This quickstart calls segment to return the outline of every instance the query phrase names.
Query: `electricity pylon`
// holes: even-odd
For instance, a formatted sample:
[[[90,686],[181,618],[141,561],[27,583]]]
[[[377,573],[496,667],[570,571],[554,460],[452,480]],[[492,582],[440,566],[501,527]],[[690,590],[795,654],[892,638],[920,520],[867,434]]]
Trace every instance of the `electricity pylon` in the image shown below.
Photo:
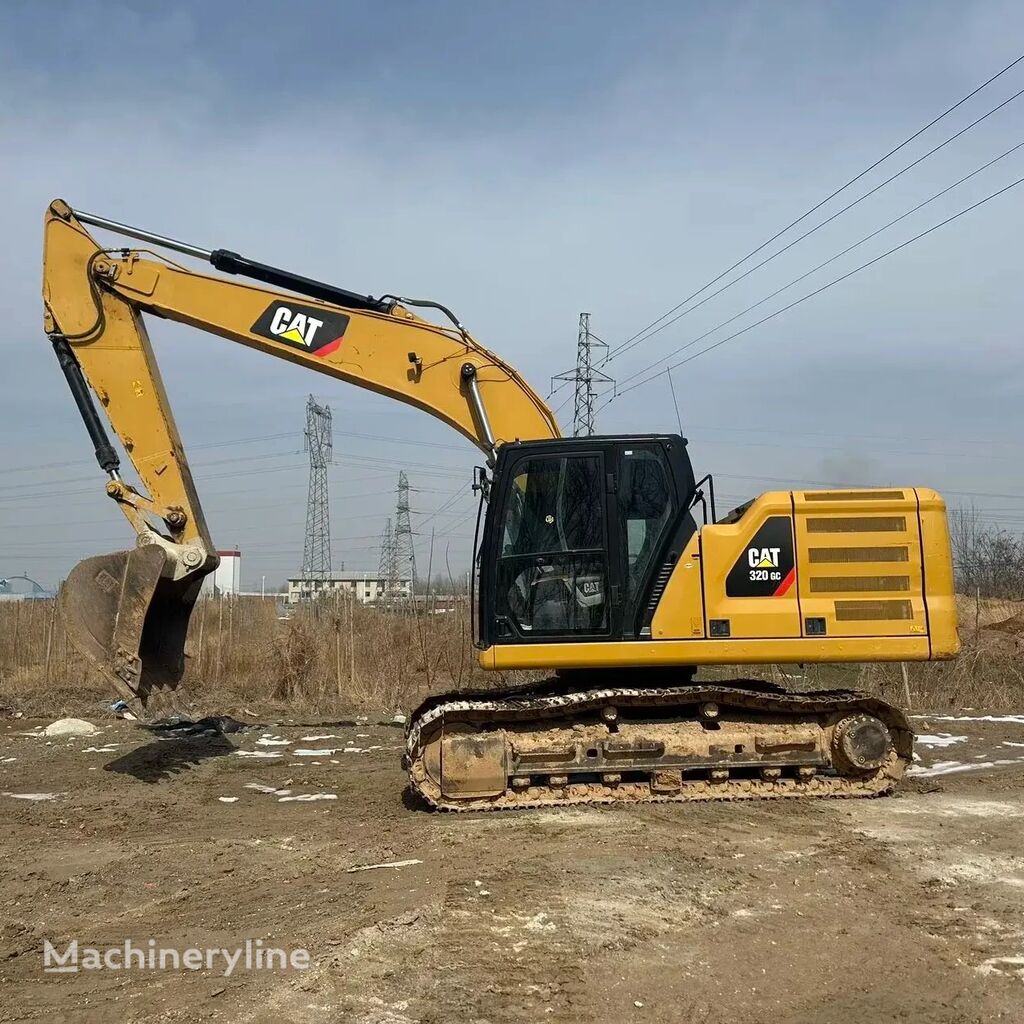
[[[552,378],[552,386],[556,380],[575,385],[574,397],[573,436],[592,436],[595,431],[595,400],[601,392],[610,385],[614,386],[615,381],[595,366],[594,349],[607,349],[608,345],[590,331],[590,313],[581,313],[579,319],[576,366],[573,370],[562,373]]]
[[[303,579],[325,579],[331,574],[331,557],[327,468],[332,459],[333,450],[332,433],[332,416],[329,406],[319,404],[311,394],[306,405],[305,448],[309,455],[310,466],[302,572]]]
[[[395,543],[392,528],[392,519],[388,518],[381,536],[379,554],[378,579],[382,589],[378,591],[378,597],[390,600],[396,595],[398,574]]]
[[[399,475],[394,535],[396,586],[401,579],[410,579],[410,595],[415,588],[416,570],[413,536],[411,523],[409,497],[410,487],[406,473],[402,470]]]

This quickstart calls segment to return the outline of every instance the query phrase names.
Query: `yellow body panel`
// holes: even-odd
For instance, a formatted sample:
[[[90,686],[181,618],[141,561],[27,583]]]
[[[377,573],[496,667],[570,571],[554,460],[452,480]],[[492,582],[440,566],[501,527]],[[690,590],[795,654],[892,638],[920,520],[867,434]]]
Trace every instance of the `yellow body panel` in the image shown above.
[[[651,622],[651,639],[494,645],[481,653],[481,666],[491,669],[600,668],[686,665],[938,660],[952,657],[959,651],[950,547],[944,501],[930,489],[890,488],[870,490],[768,492],[755,499],[738,520],[703,526],[690,540],[673,570]],[[749,545],[767,520],[783,516],[789,523],[793,547],[793,576],[780,573],[779,594],[756,597],[727,595],[727,578],[736,565],[746,567]],[[728,623],[728,636],[714,636],[714,623]]]
[[[798,575],[798,592],[802,616],[824,619],[828,636],[898,636],[927,634],[927,627],[917,499],[913,488],[832,492],[794,492],[793,497],[798,554],[802,569]]]
[[[955,596],[954,573],[951,552],[951,547],[945,503],[938,493],[928,488],[917,488],[921,529],[921,539],[927,599],[929,631],[933,661],[953,658],[960,650]]]
[[[669,580],[652,624],[652,634],[655,639],[689,638],[700,639],[706,636],[706,622],[704,612],[704,595],[702,579],[701,535],[699,531],[690,539]]]
[[[635,641],[561,642],[491,646],[481,652],[479,660],[482,668],[495,670],[536,669],[656,667],[731,664],[844,663],[876,661],[929,661],[928,638],[912,637],[886,638],[814,638]]]

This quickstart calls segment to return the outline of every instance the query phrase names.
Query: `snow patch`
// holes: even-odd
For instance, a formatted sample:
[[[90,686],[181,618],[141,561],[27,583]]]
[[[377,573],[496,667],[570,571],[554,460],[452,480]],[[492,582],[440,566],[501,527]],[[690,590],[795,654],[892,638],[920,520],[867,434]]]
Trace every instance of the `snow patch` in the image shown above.
[[[955,761],[940,761],[928,767],[913,765],[907,769],[907,774],[919,777],[929,777],[946,775],[970,771],[1017,765],[1024,763],[1024,757],[1014,759],[999,759],[970,764],[966,764]]]
[[[915,736],[915,743],[930,747],[938,747],[943,748],[967,741],[968,737],[964,735],[953,735],[946,733],[939,733],[931,735],[925,734]]]
[[[955,715],[910,715],[911,718],[920,720],[922,719],[934,721],[964,721],[998,723],[1010,723],[1024,725],[1024,715],[1012,714],[1008,715],[959,716]]]
[[[257,783],[247,783],[244,787],[261,793],[282,796],[286,796],[292,792],[288,789],[282,789]]]

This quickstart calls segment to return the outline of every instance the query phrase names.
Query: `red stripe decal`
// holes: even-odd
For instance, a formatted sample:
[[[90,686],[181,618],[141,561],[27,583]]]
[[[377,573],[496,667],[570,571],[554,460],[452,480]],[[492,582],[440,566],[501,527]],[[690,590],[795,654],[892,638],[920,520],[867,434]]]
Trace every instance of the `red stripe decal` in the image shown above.
[[[793,567],[779,585],[773,596],[782,596],[786,594],[791,587],[795,580],[795,567]]]
[[[342,340],[342,336],[340,336],[335,339],[322,346],[312,353],[317,357],[321,358],[334,352],[340,347]]]

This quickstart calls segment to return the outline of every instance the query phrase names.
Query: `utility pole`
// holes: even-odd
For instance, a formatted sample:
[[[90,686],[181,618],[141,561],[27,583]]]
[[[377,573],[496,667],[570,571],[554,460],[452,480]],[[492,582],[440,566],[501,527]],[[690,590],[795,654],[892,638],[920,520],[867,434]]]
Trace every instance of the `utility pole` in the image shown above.
[[[594,349],[608,349],[607,344],[590,331],[590,313],[581,313],[579,318],[576,367],[572,370],[566,371],[552,378],[552,387],[555,381],[575,384],[574,398],[573,436],[592,436],[595,431],[595,401],[599,393],[616,382],[595,366]]]
[[[305,449],[309,455],[310,465],[302,575],[306,579],[325,579],[331,574],[331,558],[327,467],[333,456],[332,433],[332,415],[329,407],[316,402],[314,396],[309,395],[306,408]]]
[[[396,509],[394,537],[396,584],[403,578],[408,578],[411,582],[410,597],[415,588],[416,569],[409,499],[410,486],[405,471],[400,471],[398,482],[398,497]]]

